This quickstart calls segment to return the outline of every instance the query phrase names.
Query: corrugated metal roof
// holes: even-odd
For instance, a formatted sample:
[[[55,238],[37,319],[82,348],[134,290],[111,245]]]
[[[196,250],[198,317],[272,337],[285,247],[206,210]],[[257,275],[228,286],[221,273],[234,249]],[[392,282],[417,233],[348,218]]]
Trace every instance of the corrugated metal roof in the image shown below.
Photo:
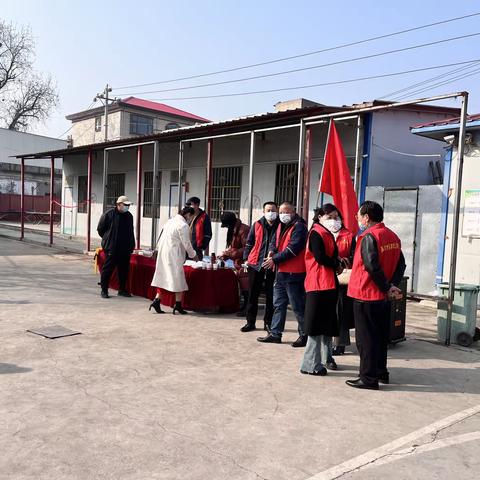
[[[460,120],[460,116],[450,118],[441,120],[433,121],[435,122],[424,123],[411,127],[411,129],[415,129],[427,127],[431,127],[449,125],[457,124]],[[478,114],[467,115],[467,122],[471,122],[473,121],[480,120],[480,113],[476,113]]]

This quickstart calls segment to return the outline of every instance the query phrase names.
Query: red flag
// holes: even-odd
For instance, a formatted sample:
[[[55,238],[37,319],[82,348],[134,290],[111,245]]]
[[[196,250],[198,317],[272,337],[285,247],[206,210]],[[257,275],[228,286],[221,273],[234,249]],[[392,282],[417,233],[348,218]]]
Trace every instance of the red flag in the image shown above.
[[[358,224],[355,216],[358,211],[358,204],[347,162],[342,145],[335,126],[335,122],[331,119],[330,126],[330,131],[327,145],[322,177],[319,187],[319,191],[329,194],[333,197],[333,202],[342,214],[344,226],[355,235],[358,230]]]

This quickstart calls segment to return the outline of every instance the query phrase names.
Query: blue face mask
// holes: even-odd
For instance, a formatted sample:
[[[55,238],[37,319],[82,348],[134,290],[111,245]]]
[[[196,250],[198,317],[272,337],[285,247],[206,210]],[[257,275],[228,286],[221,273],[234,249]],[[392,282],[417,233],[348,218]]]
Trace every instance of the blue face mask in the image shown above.
[[[358,233],[359,235],[366,231],[368,227],[367,225],[363,225],[359,224],[359,233]]]

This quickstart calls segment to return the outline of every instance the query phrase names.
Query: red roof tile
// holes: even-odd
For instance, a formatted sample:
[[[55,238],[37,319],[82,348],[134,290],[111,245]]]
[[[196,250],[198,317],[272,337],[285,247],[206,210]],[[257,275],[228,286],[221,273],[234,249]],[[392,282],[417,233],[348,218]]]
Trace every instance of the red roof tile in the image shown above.
[[[130,105],[144,108],[156,111],[183,117],[204,122],[209,122],[209,120],[207,119],[190,113],[165,104],[133,97],[128,97],[121,100],[123,104],[124,103]]]

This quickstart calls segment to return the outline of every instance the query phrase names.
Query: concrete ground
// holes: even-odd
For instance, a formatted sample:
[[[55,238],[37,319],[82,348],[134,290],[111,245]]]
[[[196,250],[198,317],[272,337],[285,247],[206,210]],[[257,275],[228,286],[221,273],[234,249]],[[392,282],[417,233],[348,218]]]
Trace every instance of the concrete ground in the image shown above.
[[[391,384],[377,391],[359,391],[345,386],[345,379],[355,377],[359,358],[353,353],[337,358],[341,369],[324,377],[305,376],[298,373],[303,351],[287,345],[296,338],[295,322],[290,320],[283,345],[265,345],[254,341],[261,331],[244,334],[238,332],[244,321],[233,316],[188,316],[156,315],[148,311],[148,301],[142,298],[101,300],[91,258],[0,238],[0,479],[77,480],[230,479],[313,480],[341,478],[350,479],[430,479],[477,478],[480,465],[480,350],[444,346],[434,343],[434,309],[410,302],[408,309],[408,339],[390,350]],[[83,335],[51,340],[25,332],[27,328],[57,324],[81,331]]]

